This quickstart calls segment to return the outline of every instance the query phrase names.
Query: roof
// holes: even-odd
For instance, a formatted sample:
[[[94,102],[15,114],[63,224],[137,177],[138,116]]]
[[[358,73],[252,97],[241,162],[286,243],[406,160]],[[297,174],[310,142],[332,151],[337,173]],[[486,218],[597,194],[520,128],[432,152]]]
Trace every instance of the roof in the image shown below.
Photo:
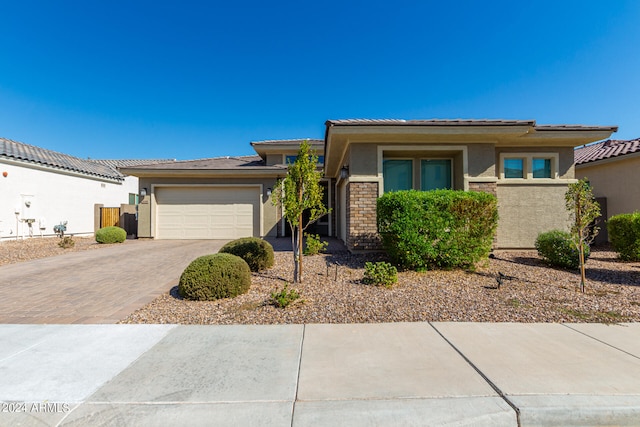
[[[561,125],[537,125],[535,120],[515,120],[493,119],[436,119],[414,120],[392,119],[345,119],[341,120],[328,120],[325,124],[327,127],[332,126],[429,126],[531,126],[537,131],[579,130],[603,130],[615,132],[618,130],[618,126],[596,126],[574,125],[563,124]]]
[[[140,170],[233,170],[249,170],[253,169],[266,170],[281,170],[287,168],[282,166],[267,166],[262,158],[257,155],[252,155],[248,156],[229,156],[182,161],[178,161],[163,163],[149,164],[123,168],[127,170],[131,169]]]
[[[126,167],[137,166],[154,163],[162,163],[175,162],[177,159],[150,159],[146,160],[142,159],[90,159],[91,161],[109,166],[115,168],[122,168]]]
[[[484,126],[497,125],[501,126],[510,125],[515,125],[519,126],[526,125],[532,126],[536,124],[534,120],[511,120],[477,119],[435,119],[415,120],[393,119],[344,119],[340,120],[326,120],[326,125],[356,126],[371,125],[391,125],[395,126],[399,125],[416,126]]]
[[[83,159],[65,154],[4,138],[0,138],[0,158],[4,158],[73,172],[105,179],[120,181],[124,180],[124,176],[114,168],[108,165],[99,163],[95,161]]]
[[[611,140],[611,139],[579,147],[574,150],[574,160],[577,165],[613,158],[635,153],[640,153],[640,138],[630,140]]]
[[[260,145],[289,145],[299,147],[302,143],[306,141],[310,144],[324,144],[324,140],[318,139],[304,138],[306,139],[296,139],[274,140],[267,140],[251,142],[251,146]]]

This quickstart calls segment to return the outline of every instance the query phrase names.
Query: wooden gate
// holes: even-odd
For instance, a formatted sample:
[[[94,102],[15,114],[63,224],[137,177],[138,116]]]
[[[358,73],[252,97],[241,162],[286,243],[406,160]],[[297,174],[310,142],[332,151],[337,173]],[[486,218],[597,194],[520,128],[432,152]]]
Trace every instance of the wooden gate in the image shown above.
[[[101,207],[101,215],[100,228],[111,226],[119,226],[120,214],[120,208],[113,208]]]

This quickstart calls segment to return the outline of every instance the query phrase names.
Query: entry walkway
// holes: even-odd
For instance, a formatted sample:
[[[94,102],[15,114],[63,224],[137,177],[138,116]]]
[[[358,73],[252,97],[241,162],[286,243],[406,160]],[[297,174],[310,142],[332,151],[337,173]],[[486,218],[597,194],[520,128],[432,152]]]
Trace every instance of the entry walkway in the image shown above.
[[[104,325],[0,325],[0,399],[2,406],[0,425],[57,426],[397,426],[408,425],[503,426],[640,425],[640,324],[611,325],[584,324],[402,323],[385,324],[293,325],[255,326]]]

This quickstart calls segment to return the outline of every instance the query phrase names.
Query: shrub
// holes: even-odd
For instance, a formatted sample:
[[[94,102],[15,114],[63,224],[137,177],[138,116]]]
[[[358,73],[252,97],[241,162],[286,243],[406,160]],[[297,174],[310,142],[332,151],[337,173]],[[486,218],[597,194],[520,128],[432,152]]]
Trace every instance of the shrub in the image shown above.
[[[319,235],[315,235],[308,233],[305,234],[306,238],[304,255],[316,255],[320,253],[325,251],[329,243],[325,241],[321,241]]]
[[[233,297],[247,292],[251,284],[251,273],[248,265],[242,258],[228,253],[218,253],[197,258],[184,270],[180,278],[178,288],[179,294],[184,298],[194,300],[212,300]]]
[[[395,267],[389,263],[383,262],[378,262],[374,263],[370,262],[365,262],[365,269],[363,281],[365,284],[382,285],[389,288],[398,280],[396,267]]]
[[[615,251],[619,253],[620,259],[630,261],[640,261],[640,210],[630,214],[623,214],[612,216],[607,222],[607,226],[610,240]]]
[[[255,237],[247,237],[232,241],[224,245],[219,251],[219,253],[229,253],[240,257],[245,260],[249,266],[250,270],[255,272],[269,268],[274,265],[274,253],[272,245],[265,240]]]
[[[271,293],[269,302],[276,307],[281,308],[285,308],[292,303],[300,298],[300,294],[294,289],[288,289],[288,284],[285,284],[282,290],[275,292]]]
[[[573,242],[569,233],[558,230],[551,231],[539,234],[536,240],[535,245],[539,255],[546,262],[551,265],[564,268],[577,269],[580,265],[578,249]],[[591,253],[588,244],[585,248],[585,262]]]
[[[497,200],[495,196],[482,192],[469,192],[449,190],[421,191],[411,190],[385,193],[378,199],[377,207],[378,230],[381,236],[383,246],[393,263],[403,268],[420,270],[434,268],[472,267],[475,263],[488,256],[492,246],[493,238],[497,225]]]
[[[121,243],[126,240],[127,234],[125,230],[119,227],[115,226],[110,226],[99,229],[96,233],[95,238],[98,243]]]
[[[75,246],[75,242],[72,237],[73,236],[65,236],[58,242],[58,246],[65,249],[74,247]]]

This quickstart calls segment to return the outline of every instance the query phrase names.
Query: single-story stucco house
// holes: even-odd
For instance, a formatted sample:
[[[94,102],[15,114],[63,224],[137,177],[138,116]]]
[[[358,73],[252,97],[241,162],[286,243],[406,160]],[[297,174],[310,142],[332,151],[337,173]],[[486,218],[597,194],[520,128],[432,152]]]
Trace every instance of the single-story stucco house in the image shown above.
[[[491,192],[498,197],[500,219],[495,244],[497,248],[531,248],[539,232],[568,226],[564,198],[568,183],[575,180],[573,153],[574,147],[607,138],[617,130],[617,126],[539,125],[533,120],[374,120],[327,120],[324,140],[309,140],[319,156],[319,167],[323,168],[327,204],[333,210],[313,231],[342,239],[350,250],[374,250],[380,248],[376,227],[376,199],[386,191],[409,189],[425,190],[443,188]],[[284,236],[287,230],[279,207],[272,204],[271,195],[278,180],[287,174],[287,162],[295,158],[301,140],[251,142],[257,156],[225,157],[121,168],[122,172],[139,177],[141,193],[146,195],[139,206],[138,237],[162,239],[230,239],[245,236]]]
[[[576,148],[574,153],[576,178],[580,179],[585,177],[589,179],[595,196],[606,198],[607,210],[608,217],[623,213],[631,213],[637,210],[640,211],[640,154],[640,138],[632,140],[608,140]]]
[[[0,137],[0,240],[4,240],[34,236],[54,236],[54,225],[67,222],[67,233],[75,235],[91,235],[99,226],[99,206],[118,208],[124,205],[133,205],[131,211],[135,217],[135,204],[138,198],[138,177],[126,176],[116,169],[120,166],[129,166],[161,160],[96,160],[84,159]]]

